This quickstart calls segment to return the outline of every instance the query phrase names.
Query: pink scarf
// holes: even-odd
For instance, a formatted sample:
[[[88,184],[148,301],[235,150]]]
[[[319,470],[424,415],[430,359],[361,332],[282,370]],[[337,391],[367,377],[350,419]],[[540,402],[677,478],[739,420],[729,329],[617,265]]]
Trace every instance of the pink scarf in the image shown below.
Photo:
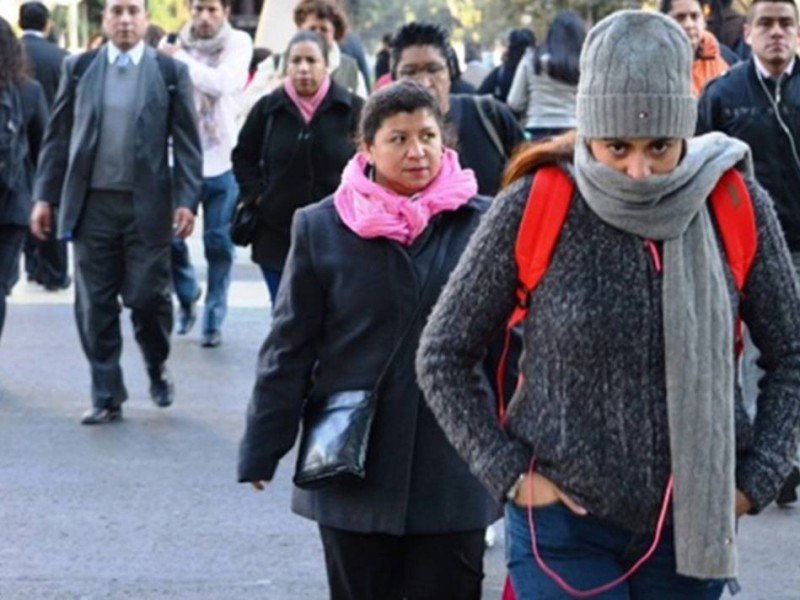
[[[424,231],[432,217],[441,212],[454,210],[467,203],[477,192],[477,183],[473,170],[461,168],[456,151],[445,148],[440,171],[427,187],[411,197],[402,196],[372,181],[365,173],[368,165],[365,153],[357,153],[350,161],[343,172],[341,184],[334,194],[334,204],[340,217],[347,227],[362,238],[385,237],[409,246]]]
[[[310,122],[329,90],[331,86],[331,80],[330,75],[326,73],[323,81],[316,93],[310,98],[302,98],[297,92],[289,76],[284,80],[284,89],[286,93],[298,109],[306,123]]]

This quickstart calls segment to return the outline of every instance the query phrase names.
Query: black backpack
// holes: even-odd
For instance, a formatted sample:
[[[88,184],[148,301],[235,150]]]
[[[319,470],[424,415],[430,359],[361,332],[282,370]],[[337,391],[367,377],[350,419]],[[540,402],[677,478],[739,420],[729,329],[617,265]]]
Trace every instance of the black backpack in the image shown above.
[[[16,86],[12,82],[0,95],[0,210],[4,209],[25,173],[28,150],[25,123],[20,95]]]

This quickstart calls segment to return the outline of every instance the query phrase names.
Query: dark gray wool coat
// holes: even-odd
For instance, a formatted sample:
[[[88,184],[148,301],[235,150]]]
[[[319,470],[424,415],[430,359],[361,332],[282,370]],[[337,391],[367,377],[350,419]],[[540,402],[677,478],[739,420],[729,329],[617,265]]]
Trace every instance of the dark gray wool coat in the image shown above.
[[[528,177],[514,183],[495,200],[443,292],[423,335],[417,360],[419,379],[429,404],[449,439],[494,496],[500,500],[535,454],[538,469],[593,514],[633,531],[652,531],[671,467],[666,402],[661,277],[643,240],[603,223],[576,192],[548,270],[531,298],[530,311],[523,325],[522,383],[509,407],[505,430],[485,409],[487,390],[471,375],[488,336],[504,324],[515,303],[516,270],[514,244],[532,179]],[[800,300],[793,267],[769,197],[752,181],[747,181],[756,212],[759,248],[740,303],[731,277],[728,278],[734,313],[738,309],[761,353],[766,375],[761,382],[756,423],[750,423],[741,407],[741,391],[737,389],[737,449],[736,484],[752,502],[757,512],[772,500],[790,468],[800,429]]]
[[[422,285],[432,268],[437,246],[445,244],[444,268],[433,274],[437,297],[489,202],[477,197],[456,211],[441,213],[433,219],[424,233],[409,248],[384,238],[362,239],[341,223],[331,198],[297,211],[293,224],[291,248],[274,311],[272,328],[260,353],[256,382],[247,416],[247,428],[240,448],[239,481],[271,480],[279,461],[295,443],[305,398],[323,398],[337,391],[372,389],[416,308]],[[310,491],[295,489],[292,510],[323,525],[357,532],[401,534],[457,532],[483,528],[497,518],[500,509],[449,443],[428,408],[415,381],[414,358],[424,319],[409,334],[410,343],[399,353],[379,401],[368,454],[366,482]],[[432,300],[423,313],[426,317],[433,305]]]

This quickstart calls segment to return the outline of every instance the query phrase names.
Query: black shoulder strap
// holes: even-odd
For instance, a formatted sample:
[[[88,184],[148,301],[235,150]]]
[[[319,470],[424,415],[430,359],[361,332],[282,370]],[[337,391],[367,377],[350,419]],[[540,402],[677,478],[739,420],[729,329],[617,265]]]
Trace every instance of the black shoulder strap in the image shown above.
[[[156,58],[161,75],[167,88],[168,93],[172,96],[177,92],[177,74],[174,60],[159,52],[157,52]],[[99,50],[92,50],[83,53],[78,57],[72,73],[73,87],[73,92],[80,79],[87,70],[98,54]]]
[[[497,129],[496,123],[498,114],[494,99],[490,96],[482,95],[473,95],[472,97],[481,122],[483,127],[496,149],[503,158],[507,160],[508,156]]]
[[[156,55],[156,59],[163,79],[170,97],[174,96],[177,91],[178,84],[177,79],[177,73],[175,60],[158,51]]]
[[[272,132],[275,115],[275,110],[273,109],[268,112],[264,136],[260,150],[259,163],[259,170],[264,190],[266,190],[268,174],[267,167],[267,156],[266,158],[269,143]]]
[[[405,328],[399,337],[373,389],[376,393],[380,393],[383,384],[401,349],[409,339],[409,335],[415,328],[421,320],[427,317],[426,307],[430,309],[436,301],[441,290],[436,284],[437,276],[442,272],[447,255],[449,236],[441,236],[437,246],[431,268],[423,285],[418,302],[411,316],[408,320]]]
[[[80,79],[94,60],[99,52],[98,49],[83,52],[77,59],[73,69],[72,78],[73,85],[72,87],[73,93]]]

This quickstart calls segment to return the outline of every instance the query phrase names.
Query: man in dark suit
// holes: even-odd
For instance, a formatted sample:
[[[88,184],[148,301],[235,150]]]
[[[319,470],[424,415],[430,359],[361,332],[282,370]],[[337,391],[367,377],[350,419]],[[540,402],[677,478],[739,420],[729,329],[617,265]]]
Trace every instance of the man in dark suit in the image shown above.
[[[67,56],[66,52],[46,39],[51,27],[50,12],[43,3],[36,1],[22,3],[19,10],[19,25],[22,31],[20,40],[33,76],[39,82],[43,89],[48,108],[52,107],[58,85],[63,59]],[[54,291],[69,287],[70,279],[67,270],[68,265],[66,242],[52,237],[46,240],[38,240],[29,234],[25,244],[25,269],[29,279],[43,285],[46,289]]]
[[[186,66],[145,46],[142,40],[148,22],[144,0],[106,0],[103,16],[104,31],[109,41],[89,61],[79,56],[67,58],[42,149],[34,194],[37,199],[31,219],[32,232],[41,239],[52,233],[53,207],[58,207],[58,236],[73,241],[76,284],[76,318],[82,346],[91,366],[93,407],[83,416],[83,425],[105,423],[121,418],[121,406],[127,395],[119,362],[121,347],[119,295],[132,312],[133,331],[144,356],[150,381],[150,398],[162,408],[173,402],[174,386],[166,367],[173,321],[170,270],[170,241],[173,234],[184,237],[191,233],[202,176],[202,153],[195,118],[191,84]],[[173,170],[168,167],[168,141],[172,138]]]

